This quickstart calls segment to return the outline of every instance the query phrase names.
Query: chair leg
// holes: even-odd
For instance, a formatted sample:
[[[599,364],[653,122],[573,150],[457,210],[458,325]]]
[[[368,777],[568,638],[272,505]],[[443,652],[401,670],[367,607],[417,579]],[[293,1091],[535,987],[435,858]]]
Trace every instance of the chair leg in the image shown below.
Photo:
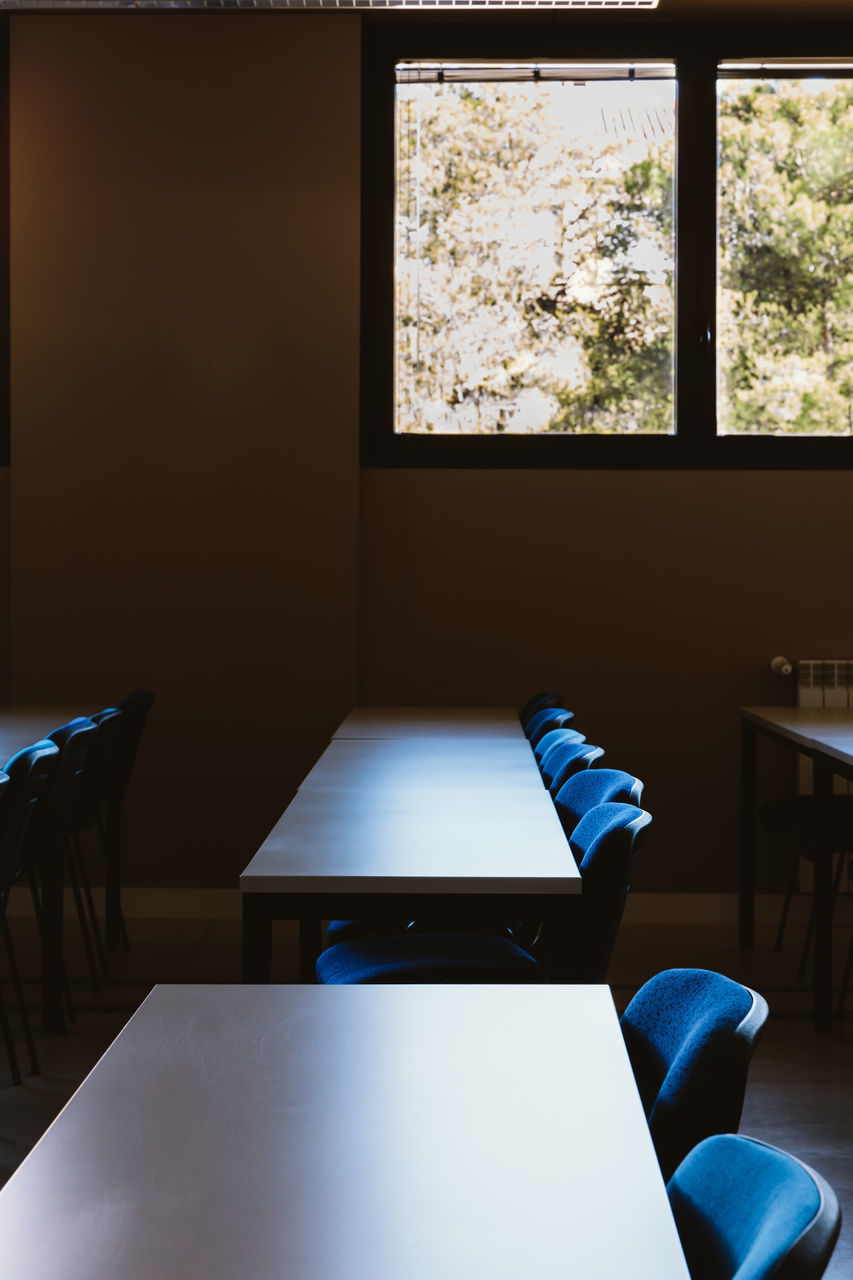
[[[75,861],[78,879],[82,892],[87,912],[91,934],[104,981],[109,984],[110,976],[108,963],[91,889],[91,887],[79,835],[73,834],[68,838],[71,848],[71,855]]]
[[[115,950],[120,944],[124,950],[131,950],[120,901],[121,885],[121,806],[110,805],[104,812],[97,815],[97,829],[103,852],[105,868],[105,929],[107,946]]]
[[[809,916],[798,972],[798,978],[804,978],[812,939],[813,930],[814,907],[813,903]],[[838,893],[843,869],[846,864],[847,854],[842,852],[839,858],[833,881],[831,900],[831,909],[834,908],[835,901]]]
[[[6,1009],[1,995],[0,998],[0,1029],[6,1050],[12,1080],[14,1085],[22,1085],[22,1078]]]
[[[37,1055],[29,1017],[26,1007],[25,996],[6,914],[4,909],[2,916],[2,924],[0,924],[11,979],[17,1002],[22,1028],[30,1062],[31,1075],[40,1075],[40,1066]]]
[[[37,927],[40,937],[43,929],[43,921],[40,896],[36,876],[31,867],[28,874],[28,879]],[[72,1023],[76,1020],[76,1016],[66,967],[63,958],[62,963],[62,974],[63,996],[65,1007],[65,1015],[68,1022]]]
[[[66,859],[67,875],[74,899],[82,938],[93,986],[96,991],[100,989],[100,975],[97,964],[87,920],[74,859],[69,846]]]
[[[853,972],[853,935],[851,935],[845,966],[842,978],[836,1011],[836,1016],[840,1019],[843,1015],[843,1010],[847,992]]]
[[[774,947],[774,950],[779,951],[781,947],[794,890],[796,886],[800,854],[796,850],[791,861],[783,906]]]

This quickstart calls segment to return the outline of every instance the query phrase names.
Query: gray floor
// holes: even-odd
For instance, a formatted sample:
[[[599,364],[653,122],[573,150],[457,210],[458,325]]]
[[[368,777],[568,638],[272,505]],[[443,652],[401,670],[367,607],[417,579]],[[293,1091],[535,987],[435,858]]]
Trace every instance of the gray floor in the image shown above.
[[[759,931],[757,951],[743,954],[736,949],[734,930],[708,926],[623,926],[609,973],[617,1006],[622,1009],[638,986],[659,969],[692,964],[719,970],[760,990],[770,1003],[771,1017],[753,1059],[741,1130],[791,1151],[819,1170],[835,1186],[846,1221],[827,1274],[827,1280],[846,1280],[853,1275],[853,992],[849,993],[849,1016],[824,1037],[813,1032],[809,1017],[809,990],[796,973],[802,930],[791,929],[782,953],[773,953],[771,933]],[[98,1059],[155,982],[239,982],[241,930],[237,921],[131,921],[132,950],[111,958],[111,983],[94,992],[86,976],[85,958],[77,952],[73,929],[69,930],[69,969],[72,974],[76,1019],[67,1036],[36,1035],[43,1073],[37,1077],[25,1074],[24,1085],[13,1087],[0,1049],[0,1182],[10,1175]],[[295,938],[288,925],[279,925],[276,940],[276,981],[295,979]],[[25,975],[37,973],[35,945],[24,921],[14,921],[15,937]],[[842,958],[850,932],[838,930],[838,961]],[[28,992],[35,1007],[36,987],[28,983]]]

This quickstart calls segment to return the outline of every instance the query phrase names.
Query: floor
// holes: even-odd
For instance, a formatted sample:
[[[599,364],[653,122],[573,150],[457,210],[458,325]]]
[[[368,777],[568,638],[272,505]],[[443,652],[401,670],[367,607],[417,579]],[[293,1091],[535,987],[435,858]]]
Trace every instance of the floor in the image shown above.
[[[660,969],[685,965],[717,969],[763,992],[772,1012],[752,1062],[741,1130],[789,1150],[819,1170],[836,1190],[846,1222],[826,1274],[827,1280],[848,1280],[853,1272],[853,991],[846,1020],[836,1024],[829,1035],[816,1035],[809,1020],[809,988],[796,974],[803,929],[790,929],[782,952],[773,953],[771,932],[759,930],[755,952],[738,952],[734,930],[717,926],[673,926],[623,925],[609,974],[620,1011],[640,984]],[[102,1054],[155,982],[231,982],[240,980],[240,926],[238,921],[134,921],[130,925],[132,949],[111,958],[111,982],[95,992],[86,976],[85,957],[76,953],[73,929],[69,929],[69,970],[72,974],[75,1021],[67,1036],[36,1035],[42,1070],[40,1077],[25,1074],[23,1086],[13,1087],[3,1059],[0,1075],[0,1184],[7,1179]],[[288,924],[277,925],[275,980],[295,980],[295,937]],[[37,951],[26,921],[13,921],[18,953],[25,976],[37,973]],[[840,962],[850,932],[839,930],[836,942]],[[36,1005],[36,987],[28,982],[28,995]]]

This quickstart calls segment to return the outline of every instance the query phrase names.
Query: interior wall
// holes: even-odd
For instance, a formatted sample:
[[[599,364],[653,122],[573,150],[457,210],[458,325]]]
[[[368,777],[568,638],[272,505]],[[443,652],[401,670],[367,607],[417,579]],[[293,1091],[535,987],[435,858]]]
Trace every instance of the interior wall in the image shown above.
[[[142,685],[157,693],[130,798],[127,880],[137,884],[232,885],[355,695],[358,519],[357,406],[359,179],[359,24],[291,14],[283,24],[256,14],[15,15],[11,19],[11,268],[12,272],[11,699],[97,708]]]
[[[654,819],[635,888],[720,892],[734,889],[739,705],[793,700],[792,685],[769,675],[771,656],[848,655],[852,608],[844,563],[853,478],[847,473],[364,472],[359,490],[357,455],[359,22],[355,15],[122,13],[12,16],[12,459],[10,504],[11,698],[96,708],[143,684],[158,694],[131,795],[129,883],[230,886],[351,702],[517,703],[541,684],[561,686],[589,739],[606,748],[605,761],[641,775]]]
[[[853,596],[847,588],[847,556],[853,473],[548,471],[366,471],[362,481],[362,697],[365,702],[519,704],[537,687],[561,690],[588,740],[606,750],[601,764],[628,770],[644,780],[644,802],[655,818],[639,862],[634,888],[648,891],[736,891],[740,705],[794,702],[794,683],[769,673],[773,655],[848,657],[853,633]],[[785,781],[785,757],[763,744],[760,777],[766,793]]]

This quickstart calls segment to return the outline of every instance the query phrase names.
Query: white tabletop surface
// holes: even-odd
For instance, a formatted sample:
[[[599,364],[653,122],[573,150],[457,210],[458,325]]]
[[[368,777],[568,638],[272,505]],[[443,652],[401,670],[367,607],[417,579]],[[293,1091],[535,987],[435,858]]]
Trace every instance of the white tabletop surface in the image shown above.
[[[378,707],[366,706],[354,708],[334,733],[334,738],[408,738],[434,738],[461,737],[472,740],[524,739],[524,733],[516,710],[512,708],[478,707]]]
[[[350,788],[379,793],[406,788],[439,790],[484,788],[494,790],[506,788],[545,791],[534,755],[527,740],[523,737],[518,740],[484,740],[415,738],[410,740],[372,739],[333,739],[301,784],[301,790],[316,788]]]
[[[741,709],[743,716],[754,723],[781,734],[807,750],[814,751],[846,765],[853,765],[853,708],[768,707],[750,706]]]
[[[535,789],[479,791],[453,787],[440,792],[427,788],[340,791],[300,790],[239,879],[242,892],[455,893],[580,893],[581,880],[551,799],[539,782]]]
[[[440,1280],[689,1280],[608,988],[574,986],[157,986],[0,1195],[4,1280]]]

